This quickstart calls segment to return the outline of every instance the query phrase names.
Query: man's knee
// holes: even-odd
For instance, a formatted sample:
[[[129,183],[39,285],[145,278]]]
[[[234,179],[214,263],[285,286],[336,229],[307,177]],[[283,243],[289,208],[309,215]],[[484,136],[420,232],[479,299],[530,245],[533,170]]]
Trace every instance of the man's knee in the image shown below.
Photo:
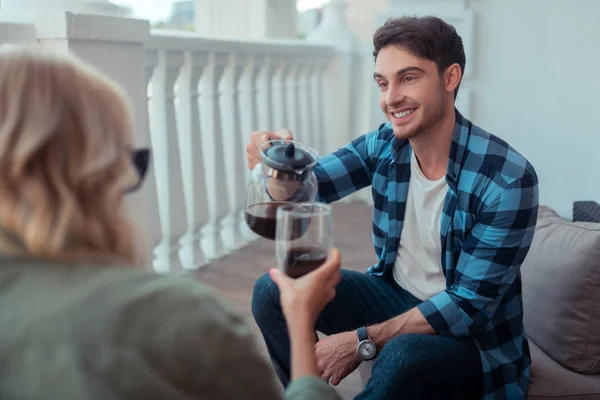
[[[414,334],[406,334],[395,337],[385,345],[380,354],[374,367],[382,370],[394,375],[394,381],[403,386],[416,383],[431,374],[430,358],[427,353],[429,350],[424,335]]]
[[[279,291],[275,283],[273,282],[268,273],[264,273],[255,283],[252,298],[252,312],[255,320],[259,326],[275,313],[281,313]]]

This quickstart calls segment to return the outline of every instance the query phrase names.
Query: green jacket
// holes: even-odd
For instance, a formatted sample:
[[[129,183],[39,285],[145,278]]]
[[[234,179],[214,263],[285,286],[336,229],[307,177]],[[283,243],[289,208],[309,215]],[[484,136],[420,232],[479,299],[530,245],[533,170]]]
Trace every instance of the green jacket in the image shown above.
[[[37,261],[0,258],[0,399],[38,400],[185,399],[258,399],[340,399],[336,392],[323,381],[315,377],[306,377],[293,382],[284,394],[268,361],[258,350],[256,339],[243,319],[222,302],[213,290],[193,279],[160,276],[141,270],[102,265],[60,265]]]

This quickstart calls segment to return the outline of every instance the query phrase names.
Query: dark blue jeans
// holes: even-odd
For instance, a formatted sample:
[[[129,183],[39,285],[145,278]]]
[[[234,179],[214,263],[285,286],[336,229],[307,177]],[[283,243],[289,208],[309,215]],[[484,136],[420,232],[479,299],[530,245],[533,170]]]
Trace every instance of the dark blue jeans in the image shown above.
[[[481,361],[477,347],[471,339],[419,334],[408,334],[396,337],[387,343],[375,359],[371,378],[365,388],[355,399],[377,400],[382,399],[474,399],[481,397],[482,370]],[[383,322],[407,311],[419,304],[419,300],[403,289],[390,277],[377,277],[358,272],[342,270],[342,279],[336,290],[337,294],[333,301],[326,306],[315,326],[316,330],[328,335],[355,330],[359,327]],[[252,312],[266,343],[275,370],[283,385],[287,387],[290,377],[290,344],[285,320],[281,309],[278,288],[266,273],[256,281],[252,301]]]

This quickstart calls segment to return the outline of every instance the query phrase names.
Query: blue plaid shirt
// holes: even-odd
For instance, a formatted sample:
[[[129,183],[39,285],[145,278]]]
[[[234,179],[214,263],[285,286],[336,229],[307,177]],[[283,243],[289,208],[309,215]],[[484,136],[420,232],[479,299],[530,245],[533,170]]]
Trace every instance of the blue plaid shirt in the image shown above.
[[[534,234],[538,208],[538,180],[535,170],[527,160],[505,142],[476,126],[456,111],[456,121],[446,178],[449,188],[445,200],[441,221],[441,265],[446,278],[446,289],[417,306],[437,334],[458,337],[472,337],[480,350],[483,372],[484,399],[522,399],[526,397],[530,372],[530,354],[523,323],[520,267],[528,252]],[[368,269],[367,273],[379,276],[392,272],[397,255],[409,187],[411,147],[408,141],[396,139],[389,124],[384,124],[377,130],[362,136],[335,152],[321,158],[315,169],[319,184],[320,201],[333,202],[370,185],[374,202],[372,238],[379,262]]]

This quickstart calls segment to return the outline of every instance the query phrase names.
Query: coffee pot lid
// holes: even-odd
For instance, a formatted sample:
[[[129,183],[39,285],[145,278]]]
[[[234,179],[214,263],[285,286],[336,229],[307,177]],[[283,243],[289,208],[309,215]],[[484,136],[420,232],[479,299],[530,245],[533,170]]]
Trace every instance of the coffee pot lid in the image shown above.
[[[269,147],[263,149],[263,162],[270,167],[279,171],[286,172],[301,172],[308,168],[312,168],[316,162],[316,152],[307,146],[297,142],[291,141],[287,142],[281,141],[273,141]]]

